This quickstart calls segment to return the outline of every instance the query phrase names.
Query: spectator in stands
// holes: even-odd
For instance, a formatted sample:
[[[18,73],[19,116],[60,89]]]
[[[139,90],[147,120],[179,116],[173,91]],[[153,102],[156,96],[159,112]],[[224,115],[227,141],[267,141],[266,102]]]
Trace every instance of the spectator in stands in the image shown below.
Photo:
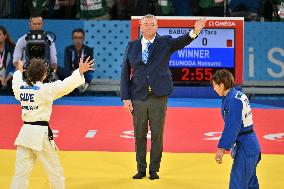
[[[265,21],[284,21],[284,1],[282,0],[264,0],[263,5],[264,9],[263,7],[262,16],[263,16]]]
[[[156,0],[147,0],[141,1],[137,0],[136,2],[137,2],[135,7],[136,15],[139,16],[143,16],[149,14],[156,14],[157,12],[157,7]]]
[[[6,18],[10,17],[11,13],[11,1],[9,0],[0,0],[0,18]]]
[[[56,0],[8,0],[10,1],[11,9],[11,17],[14,18],[28,18],[32,15],[37,14],[42,16],[45,18],[50,18],[52,15],[53,8]]]
[[[16,19],[23,18],[29,18],[28,6],[28,2],[25,0],[11,0],[11,17],[14,18],[18,18]]]
[[[256,20],[260,20],[261,8],[261,6],[262,0],[232,0],[229,2],[230,16],[239,17],[245,17],[246,22],[247,21]]]
[[[224,15],[224,1],[220,0],[200,0],[198,1],[199,9],[199,13],[198,11],[197,15],[202,16],[214,16],[223,17]]]
[[[137,2],[136,0],[114,0],[113,5],[111,8],[110,12],[111,16],[111,19],[116,20],[128,20],[130,19],[132,15],[137,15],[135,10]]]
[[[76,15],[76,7],[75,0],[56,0],[52,6],[53,8],[53,18],[60,19],[75,19]]]
[[[15,49],[13,57],[13,62],[15,67],[17,67],[17,63],[19,59],[24,60],[22,61],[26,62],[26,53],[25,51],[27,42],[25,38],[27,34],[25,34],[25,35],[18,39]],[[49,51],[50,57],[50,68],[53,74],[54,73],[55,75],[57,68],[57,56],[55,44],[54,42],[51,42]],[[42,17],[36,14],[31,16],[29,22],[29,26],[31,30],[42,30],[43,26],[43,21]],[[50,39],[51,41],[53,40],[51,39]]]
[[[0,26],[0,82],[0,88],[1,94],[11,94],[12,92],[12,82],[11,84],[13,74],[15,70],[14,66],[13,65],[13,57],[12,57],[15,45],[12,41],[6,29],[2,26]]]
[[[90,19],[105,20],[109,20],[110,18],[110,16],[109,11],[111,6],[112,8],[113,1],[111,0],[79,0],[79,2],[77,6],[78,18],[83,19]]]
[[[173,15],[178,16],[191,16],[193,15],[192,4],[197,1],[195,0],[172,0],[172,3],[174,11]]]
[[[56,1],[54,0],[28,0],[27,3],[28,3],[28,7],[30,15],[38,14],[43,16],[45,18],[49,18],[51,16],[51,12],[53,8],[52,5],[54,3],[51,3]]]
[[[148,14],[163,15],[173,15],[173,11],[172,2],[174,0],[146,0],[142,1],[136,0],[114,0],[113,5],[110,12],[111,14],[111,18],[114,19],[129,19],[132,17],[131,16],[135,15],[139,16]]]
[[[129,6],[128,11],[132,12],[133,10],[134,14],[131,15],[135,15],[140,16],[148,14],[163,15],[173,15],[172,0],[146,0],[142,1],[136,0],[129,1],[131,0],[126,0],[128,5],[130,5],[132,6]],[[118,0],[118,4],[127,4],[122,0]],[[121,8],[125,8],[121,5]]]
[[[111,10],[112,19],[129,19],[133,15],[140,15],[153,14],[163,16],[168,15],[172,15],[183,16],[192,15],[191,5],[191,1],[175,0],[147,0],[143,1],[133,0],[114,0],[113,6]]]
[[[156,15],[162,16],[166,16],[173,15],[173,0],[158,0],[157,3],[157,10]]]
[[[87,57],[90,57],[90,59],[93,59],[93,49],[88,46],[84,44],[85,35],[84,31],[80,28],[77,28],[73,30],[72,35],[73,44],[65,48],[64,55],[64,67],[65,75],[66,77],[71,75],[72,74],[74,70],[78,69],[79,65],[79,61],[82,56],[84,60],[85,61]],[[74,91],[75,94],[80,93],[84,93],[87,89],[91,82],[93,78],[92,75],[92,71],[87,71],[89,72],[84,73],[85,79],[86,80],[85,84],[84,84],[77,88],[77,91]]]

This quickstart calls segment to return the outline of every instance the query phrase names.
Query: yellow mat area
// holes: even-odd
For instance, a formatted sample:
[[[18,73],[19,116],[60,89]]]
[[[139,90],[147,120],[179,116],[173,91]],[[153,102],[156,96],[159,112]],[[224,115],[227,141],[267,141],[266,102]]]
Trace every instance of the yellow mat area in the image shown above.
[[[116,152],[65,152],[63,151],[59,153],[66,177],[66,184],[68,189],[159,189],[228,189],[229,175],[232,161],[229,155],[227,154],[222,165],[219,165],[214,162],[214,154],[171,153],[164,153],[162,161],[160,174],[161,180],[150,181],[148,177],[142,180],[134,180],[130,177],[136,173],[135,153],[131,152],[118,153]],[[262,160],[257,170],[261,189],[281,189],[284,185],[284,174],[283,169],[284,155],[263,155]],[[14,172],[15,154],[15,150],[0,150],[0,189],[8,189]],[[46,175],[39,161],[37,162],[31,175],[29,189],[48,189],[49,185]]]

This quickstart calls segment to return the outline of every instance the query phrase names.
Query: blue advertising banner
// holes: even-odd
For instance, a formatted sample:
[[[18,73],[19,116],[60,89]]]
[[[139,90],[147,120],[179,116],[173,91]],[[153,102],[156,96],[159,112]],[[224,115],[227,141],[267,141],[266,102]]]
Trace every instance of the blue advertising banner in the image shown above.
[[[246,22],[245,25],[244,48],[244,81],[283,81],[284,86],[284,22]]]

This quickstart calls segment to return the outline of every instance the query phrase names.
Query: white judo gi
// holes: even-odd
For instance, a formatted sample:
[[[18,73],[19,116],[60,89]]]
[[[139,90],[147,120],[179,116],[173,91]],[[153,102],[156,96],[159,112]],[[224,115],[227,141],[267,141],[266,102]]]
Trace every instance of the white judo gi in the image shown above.
[[[40,160],[47,174],[52,189],[65,189],[65,177],[57,153],[55,144],[53,140],[50,141],[48,137],[48,126],[28,124],[24,124],[21,129],[15,141],[15,145],[17,146],[16,157],[15,174],[11,185],[11,189],[24,189],[28,188],[28,182],[31,171],[37,158]],[[12,85],[15,97],[15,98],[21,102],[22,112],[22,120],[25,122],[49,122],[52,110],[53,101],[69,93],[74,89],[83,84],[85,80],[84,76],[80,74],[78,69],[70,76],[62,81],[58,81],[51,83],[46,83],[38,82],[32,86],[28,86],[22,79],[22,72],[18,70],[14,73],[13,78]]]

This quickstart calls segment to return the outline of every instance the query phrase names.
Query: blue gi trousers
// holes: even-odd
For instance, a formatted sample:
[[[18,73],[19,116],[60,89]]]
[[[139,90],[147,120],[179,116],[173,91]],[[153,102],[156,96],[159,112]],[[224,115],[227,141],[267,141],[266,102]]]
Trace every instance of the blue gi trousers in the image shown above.
[[[244,148],[240,143],[237,148],[236,155],[234,159],[234,160],[231,172],[230,179],[229,189],[259,189],[258,178],[257,180],[256,171],[256,167],[260,158],[260,153],[253,154],[246,153],[245,149]]]

